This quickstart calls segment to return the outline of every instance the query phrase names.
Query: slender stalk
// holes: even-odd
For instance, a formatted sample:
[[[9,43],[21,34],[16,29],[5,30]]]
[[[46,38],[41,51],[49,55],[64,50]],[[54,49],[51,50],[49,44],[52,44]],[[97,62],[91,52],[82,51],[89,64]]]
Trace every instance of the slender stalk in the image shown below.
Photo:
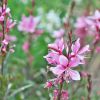
[[[4,57],[2,53],[1,67],[1,73],[3,76],[3,70],[4,66],[3,61],[4,63]],[[3,35],[2,40],[4,40],[5,34],[4,21],[2,23],[2,31]],[[4,11],[4,0],[2,0],[2,14]]]
[[[87,100],[91,100],[91,97],[92,85],[91,75],[89,74],[87,79],[88,83],[87,90],[88,91]]]
[[[60,85],[60,88],[57,100],[61,100],[61,96],[63,84],[63,81]]]
[[[3,75],[4,66],[4,62],[6,55],[6,53],[1,52],[1,57],[2,55],[1,62],[1,74]],[[6,14],[4,20],[2,23],[2,34],[3,32],[2,42],[5,38],[5,22]],[[2,0],[2,14],[5,10],[7,5],[7,0]]]

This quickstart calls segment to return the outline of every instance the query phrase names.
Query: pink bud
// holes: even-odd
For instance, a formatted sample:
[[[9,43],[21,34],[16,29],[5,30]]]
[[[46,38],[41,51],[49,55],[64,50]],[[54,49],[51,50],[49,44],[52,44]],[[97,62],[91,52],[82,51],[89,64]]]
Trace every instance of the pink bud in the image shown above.
[[[46,88],[51,88],[53,84],[51,83],[53,82],[46,82],[45,86],[43,87]]]

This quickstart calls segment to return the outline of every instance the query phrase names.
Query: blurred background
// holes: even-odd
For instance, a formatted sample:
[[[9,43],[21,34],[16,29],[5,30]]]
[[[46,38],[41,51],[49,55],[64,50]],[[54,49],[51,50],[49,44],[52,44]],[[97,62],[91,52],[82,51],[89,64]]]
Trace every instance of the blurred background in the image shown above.
[[[5,77],[3,80],[4,89],[1,92],[1,97],[5,95],[5,90],[9,94],[5,100],[50,100],[51,95],[52,97],[52,91],[50,94],[51,89],[48,94],[48,89],[44,89],[44,85],[47,79],[46,71],[47,65],[47,63],[43,57],[44,56],[48,53],[48,49],[47,46],[48,44],[53,42],[55,39],[54,31],[63,28],[65,22],[68,14],[68,10],[72,0],[21,0],[8,0],[8,6],[11,10],[12,18],[17,21],[15,22],[17,23],[15,27],[11,30],[10,34],[15,40],[13,43],[16,45],[14,49],[15,51],[14,53],[7,56],[6,61],[7,62],[6,67],[4,70],[5,72]],[[88,69],[88,70],[92,75],[92,81],[93,81],[92,85],[93,85],[91,97],[93,98],[90,100],[100,100],[100,54],[95,54]],[[83,13],[87,10],[85,9],[91,10],[92,14],[95,10],[100,8],[100,0],[75,0],[76,4],[74,8],[73,15],[70,20],[73,23],[76,22],[77,17],[83,15]],[[37,35],[33,35],[27,32],[21,31],[20,31],[18,27],[22,19],[22,16],[26,16],[28,17],[31,15],[35,17],[39,20],[39,24],[36,27],[42,31]],[[83,78],[83,80],[69,84],[68,90],[69,94],[73,94],[72,98],[69,100],[87,100],[83,98],[86,97],[87,93],[87,88],[86,90],[87,85],[85,84],[87,80]],[[77,88],[76,88],[80,82],[81,86]],[[28,51],[24,51],[27,49],[28,47]],[[74,88],[74,91],[71,89]],[[74,25],[72,24],[72,28]],[[29,45],[29,47],[26,46]],[[0,99],[0,100],[4,100],[2,99]],[[74,86],[72,85],[75,84]]]

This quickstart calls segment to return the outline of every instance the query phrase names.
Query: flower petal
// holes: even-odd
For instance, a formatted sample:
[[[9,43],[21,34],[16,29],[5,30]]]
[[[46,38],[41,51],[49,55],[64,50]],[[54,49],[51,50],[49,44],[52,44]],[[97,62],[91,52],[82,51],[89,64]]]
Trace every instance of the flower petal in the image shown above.
[[[75,67],[79,65],[80,64],[80,60],[79,59],[75,57],[76,58],[71,59],[71,61],[69,63],[69,67]]]
[[[72,80],[80,80],[80,75],[78,71],[72,70],[70,68],[68,72]]]
[[[51,67],[50,70],[51,71],[56,75],[60,75],[66,70],[60,65],[55,66],[57,67]]]
[[[74,53],[77,53],[80,48],[80,39],[79,39],[75,42],[74,46],[73,44],[71,48]]]
[[[61,65],[66,66],[67,66],[68,62],[67,56],[66,58],[64,55],[62,55],[59,57],[59,61]]]
[[[79,54],[83,54],[91,50],[89,50],[89,45],[87,45],[83,47],[79,52]]]

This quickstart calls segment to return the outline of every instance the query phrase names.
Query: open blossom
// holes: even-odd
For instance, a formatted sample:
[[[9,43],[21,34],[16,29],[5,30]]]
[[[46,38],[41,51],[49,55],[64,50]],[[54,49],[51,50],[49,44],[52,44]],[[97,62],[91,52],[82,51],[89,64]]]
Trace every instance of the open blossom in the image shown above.
[[[35,17],[31,16],[27,17],[26,16],[22,16],[22,22],[21,20],[18,26],[18,30],[21,31],[29,33],[31,33],[35,32],[37,26],[39,22],[39,20]]]
[[[57,76],[57,78],[63,77],[63,78],[67,83],[70,80],[80,80],[80,75],[78,71],[74,70],[74,68],[81,64],[84,64],[84,61],[86,52],[90,51],[89,50],[89,45],[87,45],[81,48],[80,41],[80,39],[76,40],[76,41],[73,45],[72,43],[71,51],[70,53],[67,48],[66,52],[67,51],[66,54],[63,54],[63,51],[65,48],[64,44],[61,38],[60,40],[56,40],[56,42],[52,44],[48,44],[50,45],[48,46],[51,51],[50,51],[48,55],[45,56],[46,60],[48,61],[48,63],[53,65],[54,66],[49,68],[49,69],[53,74]],[[69,53],[68,55],[67,52],[69,52]]]

